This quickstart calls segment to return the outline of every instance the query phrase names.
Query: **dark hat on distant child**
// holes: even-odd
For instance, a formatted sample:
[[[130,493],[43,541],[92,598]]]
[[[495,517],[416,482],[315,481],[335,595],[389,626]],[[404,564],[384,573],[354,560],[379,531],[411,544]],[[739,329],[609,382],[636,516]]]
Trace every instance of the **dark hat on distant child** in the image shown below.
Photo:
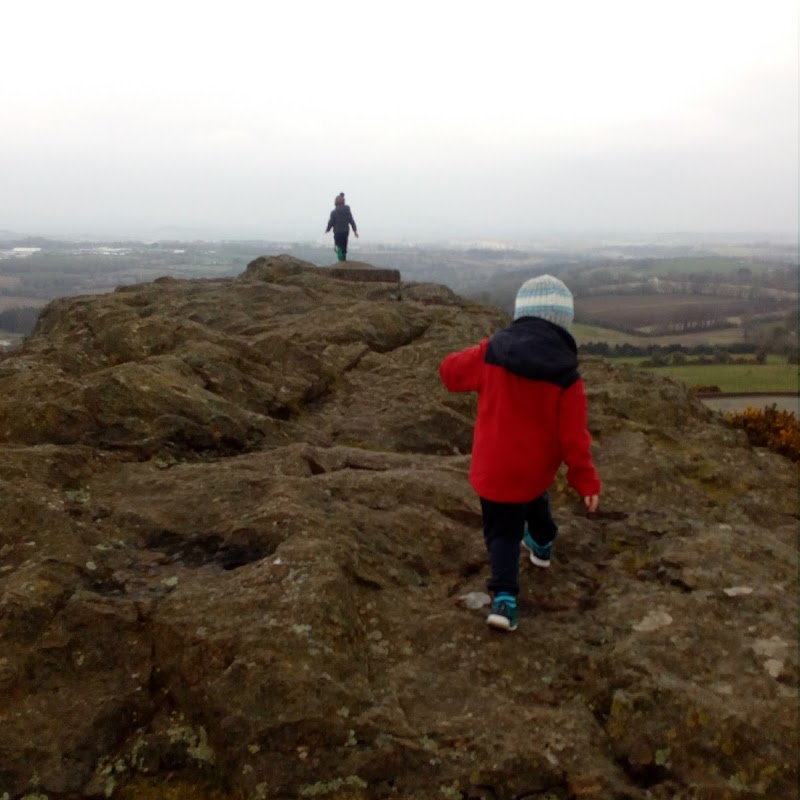
[[[534,316],[542,318],[569,330],[574,316],[574,307],[572,293],[562,281],[548,274],[526,280],[517,292],[515,301],[514,320],[524,316]]]

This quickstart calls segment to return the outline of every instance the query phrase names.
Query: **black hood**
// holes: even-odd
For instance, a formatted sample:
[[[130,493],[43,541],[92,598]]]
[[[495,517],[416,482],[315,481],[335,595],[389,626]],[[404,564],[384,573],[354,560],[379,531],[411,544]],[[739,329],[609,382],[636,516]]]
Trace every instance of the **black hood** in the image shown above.
[[[577,349],[575,341],[571,334],[563,328],[540,317],[525,316],[516,320],[508,327],[498,332],[490,339],[486,353],[486,363],[502,367],[514,374],[531,380],[546,381],[566,388],[579,379]]]

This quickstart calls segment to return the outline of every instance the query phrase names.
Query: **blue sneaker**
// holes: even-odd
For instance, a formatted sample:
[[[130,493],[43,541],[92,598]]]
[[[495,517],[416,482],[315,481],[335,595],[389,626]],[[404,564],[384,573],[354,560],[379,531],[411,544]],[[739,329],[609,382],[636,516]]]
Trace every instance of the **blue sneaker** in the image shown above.
[[[491,611],[486,621],[489,626],[495,629],[507,632],[517,630],[517,621],[516,598],[507,594],[498,594],[495,598],[492,604]]]
[[[536,544],[529,532],[527,525],[526,525],[522,541],[523,547],[528,550],[531,563],[542,568],[546,568],[550,566],[550,561],[552,553],[552,542],[545,545]]]

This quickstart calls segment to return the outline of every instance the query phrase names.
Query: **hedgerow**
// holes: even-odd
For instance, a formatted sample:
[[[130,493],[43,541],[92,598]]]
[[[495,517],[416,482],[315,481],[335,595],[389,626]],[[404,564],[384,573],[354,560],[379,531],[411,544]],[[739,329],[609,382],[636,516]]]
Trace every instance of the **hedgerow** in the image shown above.
[[[760,409],[749,407],[743,412],[731,412],[725,415],[731,423],[745,431],[751,444],[768,448],[795,461],[800,461],[800,423],[793,412],[777,409],[776,404]]]

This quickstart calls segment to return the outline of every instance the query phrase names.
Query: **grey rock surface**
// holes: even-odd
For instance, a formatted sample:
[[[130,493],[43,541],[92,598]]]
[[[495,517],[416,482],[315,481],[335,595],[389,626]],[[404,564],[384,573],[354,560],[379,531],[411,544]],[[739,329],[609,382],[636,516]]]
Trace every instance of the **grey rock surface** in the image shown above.
[[[106,295],[66,298],[50,304],[24,347],[0,357],[0,798],[327,798],[331,800],[481,798],[676,800],[798,796],[797,467],[782,457],[754,448],[680,384],[594,359],[583,360],[595,455],[604,485],[600,512],[588,517],[560,474],[551,492],[561,530],[549,571],[523,564],[519,631],[505,636],[486,629],[486,607],[463,599],[484,592],[488,574],[478,502],[467,481],[475,397],[447,394],[436,373],[440,359],[505,325],[501,312],[470,303],[437,285],[344,280],[282,255],[257,260],[237,279],[183,281],[166,278]]]

